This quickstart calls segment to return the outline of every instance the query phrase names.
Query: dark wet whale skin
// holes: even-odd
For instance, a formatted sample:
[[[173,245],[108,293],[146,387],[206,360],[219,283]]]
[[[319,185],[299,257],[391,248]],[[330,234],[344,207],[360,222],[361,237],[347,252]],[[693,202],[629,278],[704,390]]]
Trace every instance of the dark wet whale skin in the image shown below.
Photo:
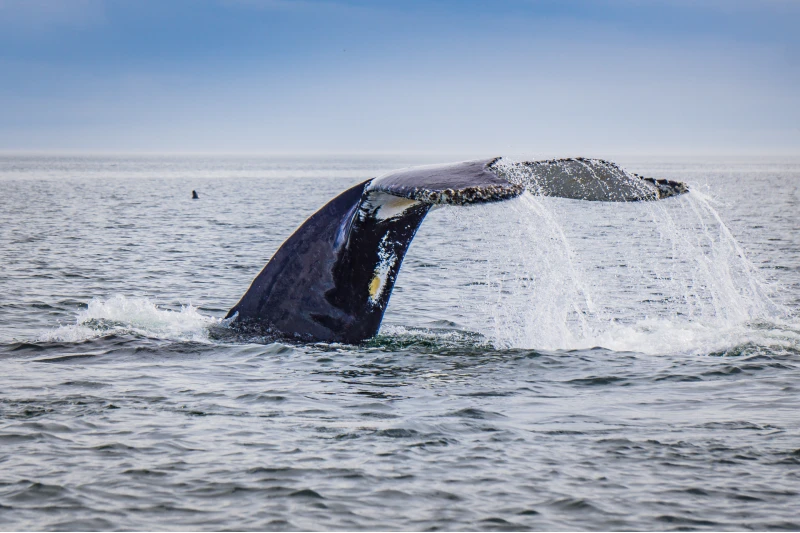
[[[368,305],[369,282],[379,261],[378,250],[381,239],[388,234],[398,261],[390,273],[390,283],[394,282],[403,257],[419,225],[429,209],[430,205],[423,205],[401,218],[379,223],[371,221],[359,223],[356,214],[367,181],[344,192],[310,217],[281,247],[257,277],[239,303],[229,311],[228,318],[238,314],[234,323],[237,329],[280,337],[293,337],[303,341],[320,341],[353,343],[372,336],[378,331],[391,291],[384,291],[377,305]]]

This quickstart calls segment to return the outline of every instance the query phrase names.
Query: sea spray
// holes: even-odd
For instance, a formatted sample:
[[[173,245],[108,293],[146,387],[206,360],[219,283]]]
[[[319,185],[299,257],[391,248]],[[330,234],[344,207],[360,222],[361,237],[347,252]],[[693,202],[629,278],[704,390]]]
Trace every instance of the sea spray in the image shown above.
[[[501,204],[446,211],[444,223],[484,244],[473,277],[481,279],[481,283],[465,283],[460,289],[460,315],[466,327],[481,333],[499,348],[576,349],[600,346],[617,350],[649,353],[713,351],[763,335],[764,328],[753,324],[782,322],[788,315],[787,310],[772,300],[770,291],[715,209],[709,197],[696,191],[676,198],[654,202],[617,203],[580,201],[530,195]],[[784,339],[763,340],[783,344]]]
[[[42,335],[39,340],[46,341],[77,342],[91,338],[112,333],[129,333],[166,340],[208,342],[208,327],[219,322],[219,320],[202,314],[191,304],[186,305],[175,311],[160,308],[153,302],[146,298],[116,295],[107,299],[95,298],[88,303],[87,308],[79,312],[75,324],[63,326]]]

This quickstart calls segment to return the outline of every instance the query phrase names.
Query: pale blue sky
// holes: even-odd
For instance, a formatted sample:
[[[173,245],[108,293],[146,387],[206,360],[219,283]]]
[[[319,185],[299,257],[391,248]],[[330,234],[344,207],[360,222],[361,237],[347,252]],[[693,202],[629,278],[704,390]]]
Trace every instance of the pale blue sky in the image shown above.
[[[800,2],[793,0],[746,0],[443,1],[139,0],[0,0],[0,151],[323,153],[425,152],[476,154],[588,155],[643,154],[800,154]]]

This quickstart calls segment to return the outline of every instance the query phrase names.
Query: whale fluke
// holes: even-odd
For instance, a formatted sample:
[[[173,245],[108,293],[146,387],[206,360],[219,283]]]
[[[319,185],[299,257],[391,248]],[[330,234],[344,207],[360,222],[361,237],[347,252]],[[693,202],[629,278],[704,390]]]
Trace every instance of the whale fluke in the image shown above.
[[[612,162],[600,159],[575,158],[549,160],[515,163],[495,162],[493,170],[510,181],[524,185],[532,194],[593,201],[621,202],[658,200],[688,192],[686,185],[679,182],[662,179],[645,178],[637,174],[628,172]]]
[[[339,195],[309,218],[280,248],[254,281],[239,303],[229,311],[227,318],[236,316],[232,324],[241,329],[302,340],[354,343],[374,336],[378,330],[405,253],[419,226],[432,206],[444,204],[461,205],[500,201],[517,196],[524,191],[524,186],[508,182],[487,168],[495,159],[440,166],[423,167],[399,171],[357,185]]]
[[[431,208],[438,205],[464,205],[502,201],[517,197],[527,189],[534,194],[598,201],[627,201],[652,200],[687,192],[684,184],[662,180],[651,180],[627,173],[612,163],[600,160],[570,159],[510,164],[494,159],[403,169],[359,184],[343,192],[311,216],[286,240],[259,274],[241,299],[227,314],[231,327],[249,333],[308,341],[356,343],[374,336],[378,331],[403,259],[418,228]]]

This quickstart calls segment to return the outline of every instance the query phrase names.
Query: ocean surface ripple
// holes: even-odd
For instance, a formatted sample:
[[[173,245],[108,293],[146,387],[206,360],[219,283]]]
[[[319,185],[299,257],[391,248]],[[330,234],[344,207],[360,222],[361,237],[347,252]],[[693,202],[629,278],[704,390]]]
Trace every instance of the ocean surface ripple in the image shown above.
[[[671,162],[619,161],[639,173],[689,182],[692,194],[652,204],[597,204],[528,196],[502,205],[435,210],[423,225],[406,258],[379,337],[358,346],[280,342],[233,336],[222,319],[284,239],[312,212],[345,187],[390,169],[430,161],[394,159],[1,156],[0,161],[0,364],[0,530],[326,530],[355,529],[400,530],[797,530],[800,477],[800,162],[763,160]]]

